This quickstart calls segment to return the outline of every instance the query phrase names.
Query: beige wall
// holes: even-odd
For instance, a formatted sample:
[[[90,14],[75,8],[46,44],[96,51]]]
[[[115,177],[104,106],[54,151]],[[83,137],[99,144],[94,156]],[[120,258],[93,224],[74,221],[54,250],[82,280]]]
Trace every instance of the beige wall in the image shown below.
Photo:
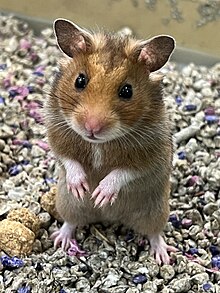
[[[184,20],[180,22],[170,18],[171,8],[169,0],[158,0],[154,10],[146,8],[144,0],[66,0],[0,0],[0,10],[13,11],[25,15],[49,20],[53,20],[58,17],[62,17],[67,18],[77,23],[82,26],[94,28],[98,25],[113,30],[117,30],[125,26],[129,26],[138,37],[147,38],[156,34],[169,34],[175,37],[179,46],[181,46],[201,51],[215,56],[220,57],[220,20],[209,23],[199,28],[195,25],[200,16],[197,11],[198,3],[205,0],[192,1],[188,0],[178,0],[178,7],[182,12]],[[135,8],[134,2],[139,3]],[[167,25],[163,23],[168,21]]]

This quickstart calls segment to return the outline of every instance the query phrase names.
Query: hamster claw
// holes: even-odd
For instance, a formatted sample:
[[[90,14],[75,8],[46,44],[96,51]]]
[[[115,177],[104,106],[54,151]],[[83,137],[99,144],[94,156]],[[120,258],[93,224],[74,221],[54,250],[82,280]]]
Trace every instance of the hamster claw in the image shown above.
[[[68,251],[67,250],[70,246],[70,242],[73,234],[75,230],[75,226],[71,225],[66,222],[64,222],[63,226],[58,230],[52,233],[50,237],[54,242],[54,248],[56,249],[60,246],[64,251]]]
[[[108,204],[109,202],[111,206],[115,200],[117,196],[117,194],[113,193],[114,194],[108,193],[106,193],[98,187],[93,193],[91,198],[94,199],[96,196],[95,204],[94,202],[94,207],[102,208]]]
[[[87,182],[86,175],[84,171],[82,166],[78,162],[74,161],[67,160],[64,164],[66,171],[66,180],[67,188],[68,192],[72,192],[72,193],[76,199],[77,198],[78,200],[83,199],[86,191],[89,191],[89,186]]]
[[[92,194],[91,199],[95,199],[94,206],[95,207],[103,208],[105,206],[110,203],[110,205],[112,205],[117,197],[120,188],[119,188],[110,182],[110,185],[107,179],[106,181],[106,179],[108,176],[105,178],[100,182],[98,187],[94,190]]]
[[[69,182],[67,182],[67,188],[68,192],[72,192],[73,196],[79,200],[81,199],[82,201],[84,198],[84,196],[86,191],[89,192],[89,187],[87,182],[85,180],[84,182],[80,182],[82,183],[76,185]]]
[[[178,249],[172,246],[166,244],[162,236],[160,235],[153,235],[155,236],[148,237],[150,242],[151,248],[150,254],[155,256],[155,259],[158,265],[165,264],[170,264],[170,258],[168,254],[168,252],[177,252],[178,250]]]

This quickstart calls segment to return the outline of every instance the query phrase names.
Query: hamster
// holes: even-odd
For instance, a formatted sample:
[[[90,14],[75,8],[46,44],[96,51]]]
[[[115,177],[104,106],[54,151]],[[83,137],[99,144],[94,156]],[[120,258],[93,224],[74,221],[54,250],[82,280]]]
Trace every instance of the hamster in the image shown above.
[[[59,48],[66,56],[60,63],[60,70],[55,79],[45,104],[45,121],[49,143],[52,150],[60,164],[60,169],[56,207],[64,222],[63,226],[52,235],[56,247],[60,245],[66,251],[69,247],[77,226],[105,221],[122,224],[147,237],[150,243],[151,251],[158,263],[169,263],[169,251],[177,252],[176,248],[166,244],[161,234],[166,224],[169,214],[170,179],[172,155],[172,142],[169,123],[164,104],[162,94],[161,81],[162,77],[154,72],[161,68],[167,62],[175,47],[175,42],[172,37],[165,35],[160,35],[148,40],[138,40],[131,37],[102,32],[90,32],[65,19],[57,19],[54,23],[54,30]]]

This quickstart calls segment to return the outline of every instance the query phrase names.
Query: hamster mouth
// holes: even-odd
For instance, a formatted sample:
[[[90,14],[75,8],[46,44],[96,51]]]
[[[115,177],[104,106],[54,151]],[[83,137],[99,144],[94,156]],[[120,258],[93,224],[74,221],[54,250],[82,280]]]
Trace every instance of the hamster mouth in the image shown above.
[[[116,129],[114,128],[108,129],[108,131],[99,131],[101,132],[97,134],[92,132],[85,131],[85,130],[72,116],[70,121],[70,119],[67,120],[68,125],[79,135],[80,135],[82,139],[91,143],[105,143],[112,140],[117,139],[121,134],[120,132],[118,133],[114,131]]]
[[[95,134],[90,134],[92,135],[87,135],[86,137],[91,140],[95,140],[94,141],[99,139],[93,135]]]
[[[106,139],[97,137],[93,134],[89,135],[81,135],[83,139],[91,143],[103,143],[107,141]]]

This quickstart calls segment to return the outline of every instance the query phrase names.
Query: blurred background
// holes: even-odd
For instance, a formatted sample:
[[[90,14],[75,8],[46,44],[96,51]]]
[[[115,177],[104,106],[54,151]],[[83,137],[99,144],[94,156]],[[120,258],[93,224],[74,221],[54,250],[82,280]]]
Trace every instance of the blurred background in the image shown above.
[[[66,18],[75,22],[79,25],[90,28],[102,27],[116,31],[128,26],[132,30],[133,34],[140,38],[148,38],[158,34],[169,34],[175,37],[179,48],[176,52],[175,58],[182,62],[191,62],[209,64],[220,60],[220,0],[92,0],[51,0],[47,1],[43,0],[33,1],[20,0],[18,1],[0,0],[0,12],[12,12],[31,23],[37,32],[44,27],[51,24],[54,19],[60,17]]]

